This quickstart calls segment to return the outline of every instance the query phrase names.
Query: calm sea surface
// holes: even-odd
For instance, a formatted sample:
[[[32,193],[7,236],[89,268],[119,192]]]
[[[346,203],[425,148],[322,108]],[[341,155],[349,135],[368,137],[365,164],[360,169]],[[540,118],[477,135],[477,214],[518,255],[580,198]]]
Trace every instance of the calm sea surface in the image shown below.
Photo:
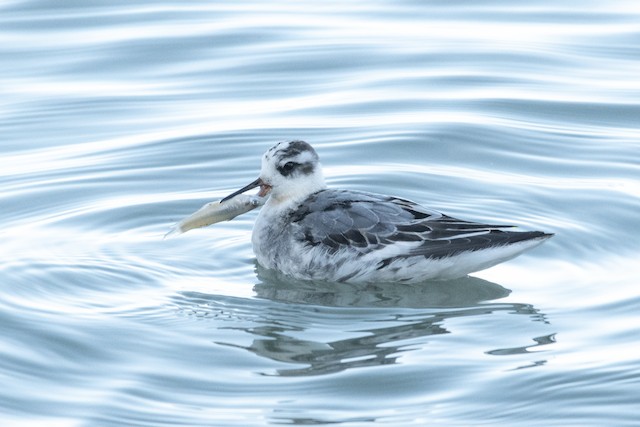
[[[5,0],[0,3],[0,396],[0,425],[10,427],[343,425],[438,426],[640,426],[640,7],[638,1],[408,1],[284,2]],[[312,143],[321,157],[329,185],[396,195],[464,219],[502,223],[557,233],[553,239],[520,258],[461,280],[413,285],[315,285],[288,280],[256,266],[249,239],[256,212],[175,238],[162,240],[172,224],[204,205],[254,180],[262,153],[276,141],[297,138]]]

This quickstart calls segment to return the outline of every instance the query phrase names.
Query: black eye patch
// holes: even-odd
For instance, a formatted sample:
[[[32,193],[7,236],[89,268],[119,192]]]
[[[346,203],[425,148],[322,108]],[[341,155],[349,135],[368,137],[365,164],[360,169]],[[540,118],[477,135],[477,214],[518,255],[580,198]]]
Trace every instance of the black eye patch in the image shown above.
[[[281,165],[276,168],[280,174],[284,176],[288,176],[296,169],[299,164],[290,161]]]
[[[286,177],[290,175],[295,172],[299,172],[305,175],[311,174],[314,170],[314,166],[312,162],[300,163],[289,161],[282,165],[281,165],[276,168],[280,174]]]

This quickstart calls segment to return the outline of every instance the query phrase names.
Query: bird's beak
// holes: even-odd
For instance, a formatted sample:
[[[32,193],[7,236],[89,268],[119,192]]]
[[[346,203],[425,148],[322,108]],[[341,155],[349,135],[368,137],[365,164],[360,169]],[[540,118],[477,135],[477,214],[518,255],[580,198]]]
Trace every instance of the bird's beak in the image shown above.
[[[257,187],[260,187],[260,191],[259,191],[257,196],[264,197],[268,194],[272,187],[262,181],[263,180],[259,178],[237,191],[223,198],[220,202],[224,202],[238,195]]]

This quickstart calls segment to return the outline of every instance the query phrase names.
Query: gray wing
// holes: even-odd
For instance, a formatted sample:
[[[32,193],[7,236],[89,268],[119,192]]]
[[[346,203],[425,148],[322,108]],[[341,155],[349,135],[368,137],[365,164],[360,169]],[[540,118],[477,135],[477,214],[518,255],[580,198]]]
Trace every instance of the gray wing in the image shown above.
[[[462,252],[509,244],[543,236],[543,232],[525,232],[503,231],[510,226],[483,224],[456,219],[428,209],[408,200],[374,194],[351,191],[323,190],[312,195],[303,202],[291,216],[290,224],[297,239],[308,245],[323,246],[331,253],[347,248],[363,254],[379,250],[391,244],[399,242],[416,242],[415,246],[407,253],[401,256],[413,256],[422,255],[428,258],[441,258]]]

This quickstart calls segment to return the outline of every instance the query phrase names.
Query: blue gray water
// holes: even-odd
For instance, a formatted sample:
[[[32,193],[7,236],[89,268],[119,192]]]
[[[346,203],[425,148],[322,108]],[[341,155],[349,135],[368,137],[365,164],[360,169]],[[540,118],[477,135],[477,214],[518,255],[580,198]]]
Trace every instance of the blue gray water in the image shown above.
[[[366,426],[371,425],[640,426],[640,244],[640,9],[635,1],[458,1],[276,2],[6,0],[0,4],[0,129],[2,149],[0,173],[0,426],[260,426],[276,424]],[[249,239],[256,212],[172,239],[162,240],[171,225],[207,202],[221,197],[256,178],[261,153],[279,139],[306,139],[319,151],[330,186],[398,195],[464,219],[504,223],[556,233],[556,237],[522,257],[458,281],[412,285],[313,285],[293,282],[257,268]]]

